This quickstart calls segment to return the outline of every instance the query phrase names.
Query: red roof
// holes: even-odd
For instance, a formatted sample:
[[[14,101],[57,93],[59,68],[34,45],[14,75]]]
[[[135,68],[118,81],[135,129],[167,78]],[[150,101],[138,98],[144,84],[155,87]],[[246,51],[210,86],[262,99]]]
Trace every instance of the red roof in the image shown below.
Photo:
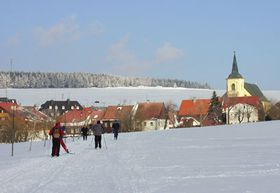
[[[26,106],[23,108],[29,111],[39,118],[41,120],[46,120],[51,118],[49,117],[45,114],[42,112],[37,110],[35,107],[31,106]]]
[[[0,108],[1,108],[8,113],[13,113],[13,106],[15,106],[17,110],[19,107],[20,106],[16,103],[8,102],[0,102]]]
[[[224,105],[223,103],[224,108],[238,104],[247,104],[257,107],[261,104],[260,99],[258,96],[246,96],[242,97],[224,97],[223,99]]]
[[[5,110],[3,111],[7,113],[11,115],[10,116],[14,113],[15,117],[19,118],[23,120],[25,119],[21,114],[20,112],[22,108],[16,103],[8,102],[0,102],[0,109]],[[14,112],[13,109],[14,105],[16,108],[15,107]]]
[[[85,109],[81,110],[74,109],[65,113],[57,118],[58,121],[65,123],[77,122],[81,122],[87,119],[94,119],[98,120],[102,119],[103,115],[104,115],[104,111],[96,110],[91,109],[93,108],[83,108]]]
[[[163,102],[148,102],[144,103],[139,103],[138,106],[137,110],[136,117],[141,117],[141,119],[147,120],[149,119],[156,118],[160,119],[158,118],[164,119],[165,117],[165,107]]]
[[[120,119],[121,117],[121,116],[130,114],[133,108],[132,104],[127,106],[108,106],[108,108],[107,108],[104,116],[103,119],[106,120]]]
[[[210,99],[197,99],[193,100],[183,100],[181,103],[179,111],[179,116],[191,116],[202,115],[206,115],[208,112],[209,105],[210,103]]]

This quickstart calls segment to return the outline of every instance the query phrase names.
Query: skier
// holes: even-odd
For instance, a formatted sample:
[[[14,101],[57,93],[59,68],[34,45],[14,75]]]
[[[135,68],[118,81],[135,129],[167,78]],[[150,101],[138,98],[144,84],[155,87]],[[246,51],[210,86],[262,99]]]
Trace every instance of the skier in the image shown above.
[[[62,140],[62,135],[63,137],[64,133],[61,127],[59,122],[57,122],[53,128],[49,131],[49,135],[52,136],[52,157],[55,156],[59,156],[61,140]]]
[[[112,130],[114,134],[114,139],[117,140],[120,127],[120,125],[118,121],[116,120],[115,120],[112,126]]]
[[[104,132],[104,128],[99,119],[96,124],[92,127],[93,133],[95,136],[95,149],[97,149],[98,145],[100,149],[101,147],[101,143],[102,135]]]
[[[88,128],[85,126],[84,125],[81,129],[82,137],[83,135],[83,140],[87,140],[88,132]]]

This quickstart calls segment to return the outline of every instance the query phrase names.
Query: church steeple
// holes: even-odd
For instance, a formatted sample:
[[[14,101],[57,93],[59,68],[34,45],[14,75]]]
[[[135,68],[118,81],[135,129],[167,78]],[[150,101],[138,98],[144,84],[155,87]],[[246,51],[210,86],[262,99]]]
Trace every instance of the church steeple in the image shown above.
[[[234,53],[233,62],[232,67],[232,71],[230,75],[227,77],[230,79],[239,78],[243,78],[239,72],[238,73],[238,68],[236,59],[235,52]]]

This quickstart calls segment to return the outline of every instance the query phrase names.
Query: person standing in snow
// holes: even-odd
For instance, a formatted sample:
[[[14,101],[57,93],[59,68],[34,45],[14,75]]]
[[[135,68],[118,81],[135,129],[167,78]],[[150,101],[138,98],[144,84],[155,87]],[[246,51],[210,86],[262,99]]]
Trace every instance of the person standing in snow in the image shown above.
[[[120,125],[118,121],[116,119],[112,125],[112,130],[114,134],[114,139],[117,140],[120,127]]]
[[[92,128],[93,133],[95,137],[95,149],[97,149],[97,147],[101,148],[101,145],[102,135],[104,132],[104,128],[99,119],[97,122]]]
[[[62,140],[62,135],[63,137],[64,133],[61,127],[59,122],[57,122],[53,128],[49,131],[49,135],[52,136],[52,157],[55,156],[59,156],[61,140]]]
[[[83,135],[83,140],[87,140],[88,132],[88,128],[85,126],[84,125],[81,129],[82,137]]]

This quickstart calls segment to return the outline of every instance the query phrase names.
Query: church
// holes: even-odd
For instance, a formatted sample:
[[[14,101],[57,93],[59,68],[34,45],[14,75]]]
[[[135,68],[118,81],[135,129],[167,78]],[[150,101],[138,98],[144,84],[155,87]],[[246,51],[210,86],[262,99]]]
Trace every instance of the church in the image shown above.
[[[230,124],[246,122],[252,122],[259,121],[265,118],[260,115],[260,111],[263,111],[263,114],[270,108],[270,103],[256,84],[247,83],[239,72],[235,53],[234,53],[232,66],[232,70],[226,80],[226,92],[223,97],[224,105],[226,108],[227,123]]]

